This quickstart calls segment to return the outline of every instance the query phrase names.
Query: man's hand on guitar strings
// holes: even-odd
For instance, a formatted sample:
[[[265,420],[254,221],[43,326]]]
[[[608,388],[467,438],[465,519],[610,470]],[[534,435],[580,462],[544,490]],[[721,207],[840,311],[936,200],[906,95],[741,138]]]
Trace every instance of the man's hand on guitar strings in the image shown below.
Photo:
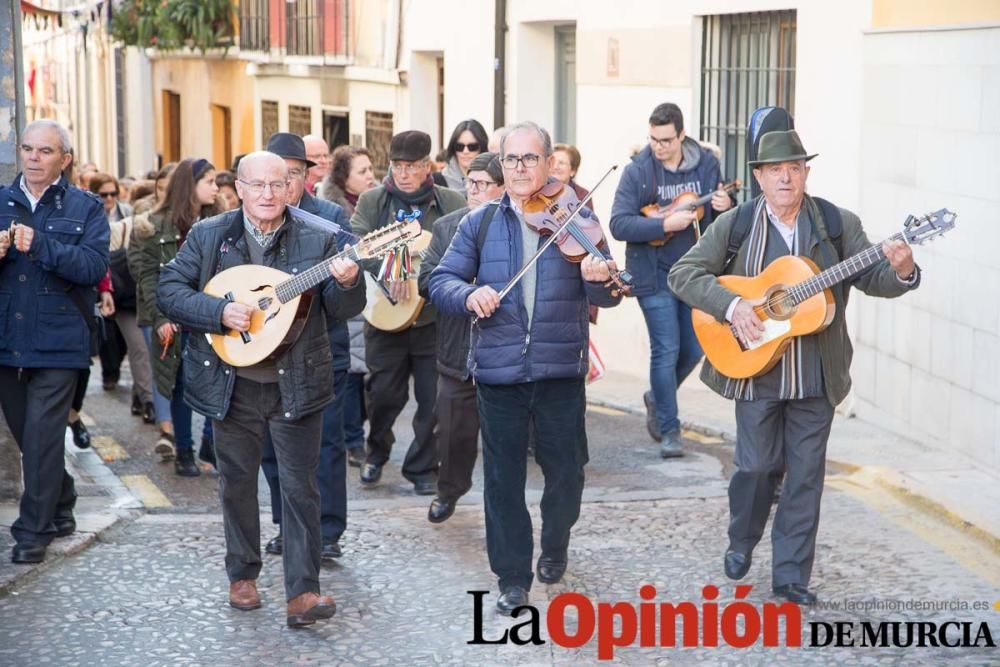
[[[233,301],[226,304],[222,316],[222,324],[229,329],[241,332],[249,331],[252,315],[255,309],[245,304]]]
[[[397,303],[407,301],[410,299],[410,287],[409,280],[396,280],[387,283],[390,297]]]
[[[763,304],[763,299],[746,300],[741,298],[737,304],[733,312],[731,323],[733,330],[745,341],[755,341],[760,339],[765,328],[763,323],[754,310],[754,307]]]
[[[339,284],[345,287],[352,287],[357,283],[359,272],[359,265],[351,259],[345,258],[337,258],[332,261],[330,265],[330,273]],[[346,245],[345,250],[350,249],[351,245]]]

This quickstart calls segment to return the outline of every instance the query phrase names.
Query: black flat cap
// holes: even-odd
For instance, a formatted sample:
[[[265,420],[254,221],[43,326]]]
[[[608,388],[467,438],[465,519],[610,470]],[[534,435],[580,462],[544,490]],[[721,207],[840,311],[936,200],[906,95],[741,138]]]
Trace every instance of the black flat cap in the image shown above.
[[[268,140],[266,150],[276,154],[283,158],[299,160],[306,164],[306,168],[316,167],[316,163],[307,158],[303,139],[299,136],[291,133],[283,132],[273,133]]]
[[[390,143],[389,160],[418,161],[429,156],[431,148],[431,139],[429,135],[421,131],[415,130],[401,132],[393,136]]]

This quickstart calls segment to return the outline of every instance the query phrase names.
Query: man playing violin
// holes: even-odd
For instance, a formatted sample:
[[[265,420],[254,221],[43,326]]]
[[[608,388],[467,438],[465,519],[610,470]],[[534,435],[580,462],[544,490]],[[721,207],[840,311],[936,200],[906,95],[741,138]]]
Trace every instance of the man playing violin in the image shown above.
[[[505,615],[527,602],[532,579],[532,525],[524,497],[529,422],[533,425],[536,457],[546,479],[541,504],[541,553],[536,567],[539,580],[547,584],[558,582],[566,570],[570,531],[579,515],[588,452],[585,425],[585,379],[588,369],[588,304],[609,307],[621,302],[608,285],[615,263],[588,255],[577,265],[566,260],[554,243],[550,245],[517,285],[501,299],[498,293],[546,241],[526,220],[525,209],[549,181],[547,162],[553,148],[548,133],[533,122],[514,124],[500,143],[501,159],[507,191],[484,233],[480,231],[488,206],[468,213],[429,282],[431,300],[445,313],[478,317],[471,336],[470,369],[475,379],[483,443],[484,489],[487,549],[492,571],[498,576],[500,593],[496,608]]]
[[[676,392],[680,385],[701,359],[702,351],[692,329],[690,308],[678,300],[666,283],[670,267],[697,241],[696,225],[704,226],[711,223],[715,215],[730,208],[733,202],[722,188],[719,161],[711,151],[685,135],[682,114],[677,104],[663,103],[654,109],[649,119],[649,144],[625,167],[615,196],[610,223],[611,234],[617,239],[627,242],[627,268],[635,280],[633,294],[637,297],[647,325],[651,347],[650,382],[652,390],[644,395],[647,411],[647,430],[652,438],[661,443],[660,455],[664,458],[683,456]],[[687,193],[706,194],[714,190],[714,194],[699,216],[699,210],[663,211],[673,200]]]

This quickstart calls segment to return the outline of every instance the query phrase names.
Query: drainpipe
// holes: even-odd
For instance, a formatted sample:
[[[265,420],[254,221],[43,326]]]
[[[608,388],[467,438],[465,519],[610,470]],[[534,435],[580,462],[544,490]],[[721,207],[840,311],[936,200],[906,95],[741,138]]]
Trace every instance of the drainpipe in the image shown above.
[[[506,124],[505,117],[505,77],[506,67],[505,44],[507,29],[506,21],[507,7],[507,0],[495,0],[494,58],[494,127],[500,127]]]

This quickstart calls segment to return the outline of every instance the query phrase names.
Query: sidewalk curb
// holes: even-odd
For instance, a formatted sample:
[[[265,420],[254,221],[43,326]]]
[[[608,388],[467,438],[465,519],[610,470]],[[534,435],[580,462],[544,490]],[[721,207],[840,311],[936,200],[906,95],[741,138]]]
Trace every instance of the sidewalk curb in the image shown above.
[[[75,512],[78,526],[84,526],[66,538],[59,538],[50,545],[44,561],[36,564],[17,564],[5,565],[5,569],[12,567],[12,571],[0,572],[0,598],[18,594],[15,589],[55,566],[68,557],[81,553],[115,527],[135,520],[145,513],[141,503],[92,449],[80,450],[67,446],[68,462],[71,472],[81,471],[88,477],[105,493],[96,497],[107,498],[108,502],[101,506],[87,511]],[[93,499],[82,496],[78,502]],[[9,559],[9,553],[0,556]]]
[[[880,466],[864,466],[849,462],[828,457],[828,462],[851,473],[861,473],[868,476],[874,484],[895,497],[907,505],[928,515],[934,516],[982,543],[989,549],[1000,555],[1000,536],[978,525],[950,507],[946,503],[933,498],[919,483],[898,470]],[[646,409],[618,401],[602,397],[588,397],[588,403],[625,412],[637,416],[645,417]],[[733,443],[736,439],[736,434],[726,429],[715,428],[695,422],[682,421],[683,428],[712,437],[721,437]]]

